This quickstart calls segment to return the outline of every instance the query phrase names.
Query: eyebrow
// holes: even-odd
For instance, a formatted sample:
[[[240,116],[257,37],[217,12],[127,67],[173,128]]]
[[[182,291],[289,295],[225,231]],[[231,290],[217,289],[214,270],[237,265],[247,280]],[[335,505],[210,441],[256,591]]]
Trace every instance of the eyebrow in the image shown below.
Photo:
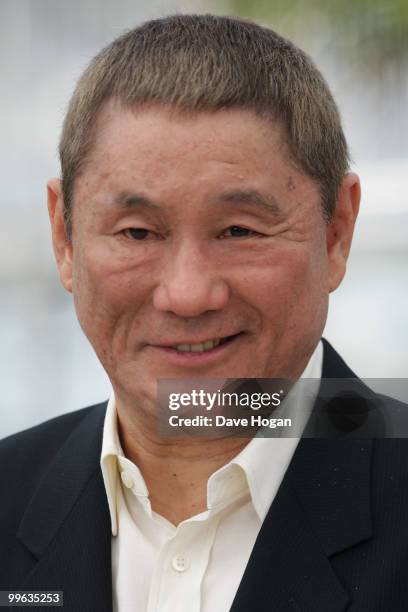
[[[137,193],[121,192],[118,197],[114,199],[113,203],[121,208],[128,209],[146,208],[153,209],[158,209],[161,207],[155,203],[148,197]]]
[[[282,210],[274,196],[270,195],[266,198],[262,193],[255,189],[250,189],[246,190],[228,190],[211,199],[213,202],[218,203],[246,204],[264,209],[264,210],[277,216],[281,214]]]
[[[276,216],[280,215],[282,211],[275,198],[270,195],[266,197],[256,189],[249,189],[245,190],[227,190],[211,198],[210,201],[213,204],[227,203],[236,204],[245,204],[263,209],[270,214],[271,213]],[[160,205],[156,203],[148,197],[140,193],[121,192],[113,203],[121,208],[128,209],[146,208],[151,209],[160,210]]]

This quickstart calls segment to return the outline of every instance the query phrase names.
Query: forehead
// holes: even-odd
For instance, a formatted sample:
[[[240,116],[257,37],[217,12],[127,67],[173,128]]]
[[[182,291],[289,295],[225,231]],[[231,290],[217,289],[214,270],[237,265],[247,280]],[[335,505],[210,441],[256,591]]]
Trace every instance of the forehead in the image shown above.
[[[239,109],[229,109],[213,111],[188,112],[178,110],[170,106],[158,105],[146,105],[130,109],[124,107],[118,102],[110,101],[101,109],[95,124],[93,145],[90,155],[90,161],[103,162],[107,155],[122,153],[123,158],[131,153],[136,157],[139,150],[139,159],[144,154],[164,160],[168,157],[188,160],[191,156],[205,158],[211,156],[226,155],[231,163],[241,162],[250,157],[253,162],[257,155],[262,156],[266,153],[281,157],[286,161],[291,161],[285,131],[282,125],[261,117],[251,110]]]
[[[187,201],[204,203],[218,196],[222,190],[244,189],[248,192],[270,193],[277,198],[291,190],[296,183],[297,190],[296,197],[315,201],[317,190],[313,182],[298,171],[290,155],[284,128],[280,124],[259,116],[253,110],[235,109],[187,113],[162,105],[153,105],[128,109],[113,101],[104,106],[97,120],[93,145],[82,172],[75,186],[75,198],[89,202],[91,195],[103,194],[104,199],[117,198],[119,192],[141,191],[150,198],[162,202],[177,203],[178,208]]]

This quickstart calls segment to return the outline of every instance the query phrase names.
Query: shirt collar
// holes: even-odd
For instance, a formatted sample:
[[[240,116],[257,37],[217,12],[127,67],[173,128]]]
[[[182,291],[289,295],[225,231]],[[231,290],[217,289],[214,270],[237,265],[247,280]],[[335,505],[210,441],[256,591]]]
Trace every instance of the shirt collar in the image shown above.
[[[112,390],[109,400],[104,422],[103,433],[101,457],[101,468],[110,512],[112,533],[115,537],[117,534],[117,516],[116,501],[118,481],[118,457],[125,457],[120,442],[117,427],[117,419],[114,394]]]
[[[263,522],[285,474],[316,399],[321,378],[323,358],[323,346],[320,340],[300,378],[313,380],[315,384],[308,386],[309,394],[302,395],[299,386],[294,386],[290,403],[288,407],[290,414],[296,412],[298,423],[297,431],[299,435],[286,438],[280,437],[263,437],[258,435],[251,440],[238,455],[212,475],[209,480],[209,486],[213,478],[215,485],[221,474],[228,474],[228,468],[234,466],[240,468],[245,476],[251,499],[259,519]],[[216,503],[220,495],[218,486],[211,489],[207,486],[209,502]],[[299,401],[301,401],[301,410],[297,410]]]
[[[298,443],[300,437],[284,438],[274,438],[254,437],[238,455],[211,475],[207,484],[207,501],[209,510],[214,511],[224,507],[248,492],[259,519],[263,521],[275,496]],[[131,467],[134,485],[132,489],[137,496],[145,497],[149,494],[144,480],[139,468],[125,457],[120,441],[117,426],[117,415],[113,390],[108,403],[104,424],[101,458],[101,467],[111,518],[112,535],[116,536],[118,531],[117,508],[117,489],[120,485],[119,472],[126,467]],[[300,378],[316,379],[316,395],[321,377],[323,356],[322,342],[320,341]],[[306,416],[313,407],[315,396],[311,395],[307,397],[308,406],[302,406],[302,411]],[[301,435],[307,419],[306,417],[298,434]]]

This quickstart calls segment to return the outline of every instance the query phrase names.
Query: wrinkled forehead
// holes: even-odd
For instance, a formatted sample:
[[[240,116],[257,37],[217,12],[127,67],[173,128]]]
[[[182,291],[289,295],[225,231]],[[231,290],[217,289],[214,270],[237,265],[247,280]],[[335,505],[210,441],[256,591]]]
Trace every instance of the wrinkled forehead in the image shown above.
[[[103,104],[96,117],[90,133],[87,154],[82,166],[82,170],[90,163],[100,161],[117,146],[135,150],[135,143],[142,153],[146,151],[169,155],[170,160],[180,154],[180,147],[185,156],[195,156],[200,150],[205,154],[211,146],[220,150],[226,147],[234,147],[237,154],[249,155],[259,153],[263,156],[267,151],[260,151],[262,146],[267,145],[272,155],[280,155],[300,173],[300,168],[293,156],[288,140],[286,127],[269,114],[247,108],[239,107],[226,109],[193,111],[168,104],[152,103],[127,106],[114,98]]]

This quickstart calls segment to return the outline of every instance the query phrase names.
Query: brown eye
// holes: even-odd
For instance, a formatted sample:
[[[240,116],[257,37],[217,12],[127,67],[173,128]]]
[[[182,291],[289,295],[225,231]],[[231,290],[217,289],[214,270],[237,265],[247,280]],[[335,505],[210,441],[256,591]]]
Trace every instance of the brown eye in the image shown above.
[[[232,226],[226,229],[224,233],[226,237],[245,237],[253,234],[254,232],[250,229],[239,226]]]
[[[238,226],[233,226],[230,228],[229,229],[231,233],[231,236],[245,236],[249,234],[250,232],[251,231],[246,228],[245,228]]]
[[[141,228],[130,228],[126,230],[125,229],[125,234],[135,240],[143,240],[148,236],[149,232],[149,230]]]

